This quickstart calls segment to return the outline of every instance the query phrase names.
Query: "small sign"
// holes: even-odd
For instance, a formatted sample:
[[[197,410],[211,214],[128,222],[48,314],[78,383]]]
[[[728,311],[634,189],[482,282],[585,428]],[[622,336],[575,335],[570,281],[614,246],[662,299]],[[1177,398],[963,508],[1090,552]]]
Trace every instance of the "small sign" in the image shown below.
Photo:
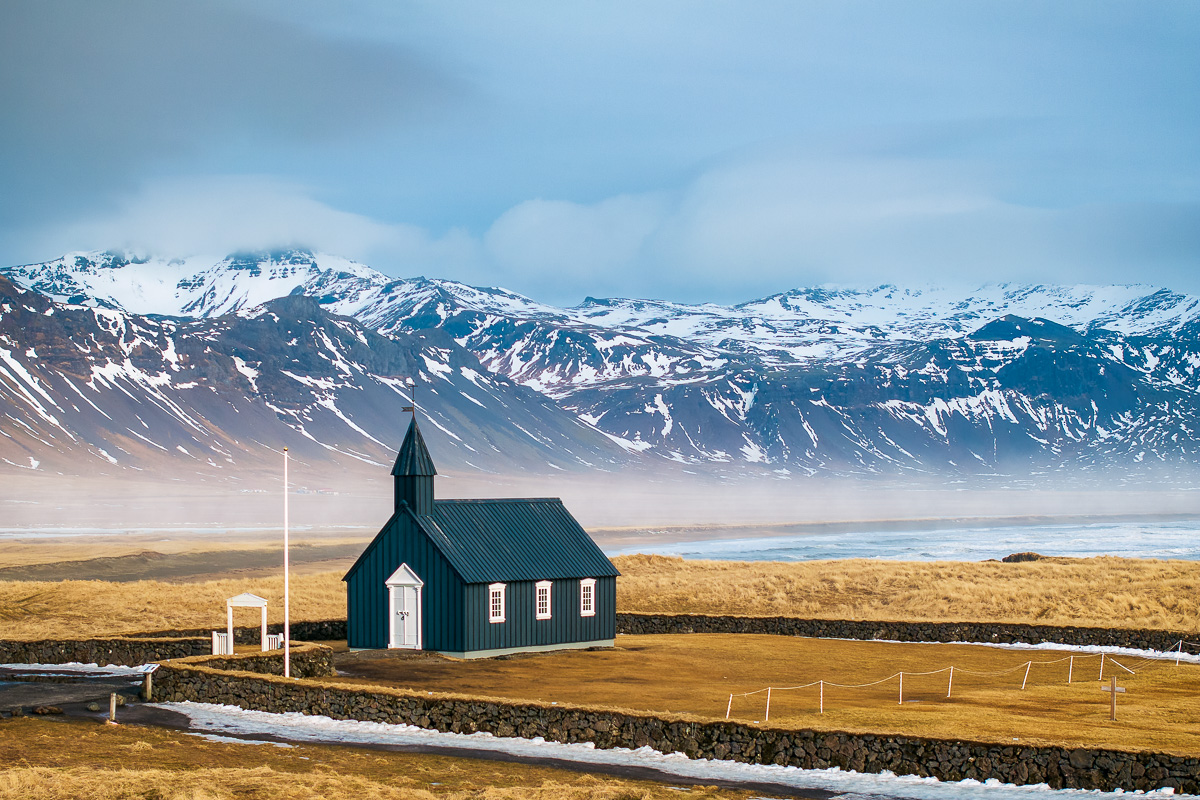
[[[1116,721],[1116,695],[1119,693],[1125,693],[1125,687],[1117,687],[1117,680],[1116,676],[1110,676],[1110,682],[1109,686],[1100,686],[1102,690],[1110,693],[1110,721]]]

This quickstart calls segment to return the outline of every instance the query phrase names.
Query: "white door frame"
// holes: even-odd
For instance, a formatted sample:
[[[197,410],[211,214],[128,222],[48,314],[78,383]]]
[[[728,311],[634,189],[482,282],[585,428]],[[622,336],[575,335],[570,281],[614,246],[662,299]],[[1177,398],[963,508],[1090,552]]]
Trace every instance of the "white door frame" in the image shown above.
[[[422,630],[422,594],[423,582],[407,564],[402,564],[386,581],[388,592],[388,649],[423,649]],[[396,635],[395,618],[397,613],[396,604],[396,588],[415,588],[415,611],[413,621],[415,625],[416,639],[415,645],[406,645],[396,641]]]

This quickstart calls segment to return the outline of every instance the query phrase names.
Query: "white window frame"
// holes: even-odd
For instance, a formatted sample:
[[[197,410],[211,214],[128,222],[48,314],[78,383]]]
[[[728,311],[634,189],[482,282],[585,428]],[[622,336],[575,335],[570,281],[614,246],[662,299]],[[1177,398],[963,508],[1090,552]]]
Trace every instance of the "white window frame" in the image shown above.
[[[502,623],[506,621],[506,584],[502,583],[493,583],[489,585],[488,601],[489,623]],[[496,606],[499,605],[499,614],[496,613]],[[498,603],[494,602],[498,597]]]
[[[596,615],[596,579],[587,578],[580,580],[580,617],[591,617]]]
[[[547,620],[552,618],[552,581],[540,581],[535,584],[535,619],[540,620]],[[542,610],[542,605],[543,591],[545,600],[545,611]]]

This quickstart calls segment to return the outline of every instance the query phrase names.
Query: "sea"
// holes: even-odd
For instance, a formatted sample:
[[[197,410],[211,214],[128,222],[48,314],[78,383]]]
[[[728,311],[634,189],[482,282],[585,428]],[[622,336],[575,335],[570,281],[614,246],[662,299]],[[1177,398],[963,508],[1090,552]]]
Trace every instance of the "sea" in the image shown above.
[[[1200,560],[1200,519],[1161,521],[1113,521],[1067,524],[1020,524],[912,527],[898,530],[889,525],[834,532],[809,532],[776,536],[764,535],[668,542],[649,537],[644,543],[605,550],[611,556],[639,553],[681,556],[686,559],[757,561],[799,561],[856,558],[913,561],[978,561],[1000,559],[1013,553],[1034,552],[1046,556],[1073,557],[1115,556],[1129,558]]]

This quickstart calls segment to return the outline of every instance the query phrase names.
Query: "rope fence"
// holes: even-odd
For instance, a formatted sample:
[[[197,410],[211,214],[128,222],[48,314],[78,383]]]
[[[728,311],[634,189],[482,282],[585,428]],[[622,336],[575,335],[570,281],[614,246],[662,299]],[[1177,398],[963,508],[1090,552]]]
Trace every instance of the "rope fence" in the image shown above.
[[[1007,669],[983,672],[971,670],[953,665],[932,671],[920,672],[901,671],[881,679],[861,684],[841,684],[822,679],[796,686],[778,687],[767,687],[743,693],[730,693],[727,705],[726,719],[730,719],[734,699],[766,694],[764,721],[769,720],[772,692],[796,691],[818,687],[818,703],[819,713],[824,714],[825,687],[850,690],[873,688],[894,680],[898,680],[898,705],[904,705],[904,678],[932,676],[948,672],[946,697],[951,698],[955,674],[981,678],[996,678],[1014,674],[1023,670],[1021,690],[1026,690],[1032,666],[1047,666],[1068,663],[1067,685],[1073,682],[1076,660],[1100,658],[1098,680],[1103,680],[1106,665],[1111,665],[1131,675],[1136,675],[1138,671],[1150,666],[1163,666],[1166,659],[1141,656],[1123,656],[1124,664],[1108,653],[1072,655],[1045,661],[1030,660]],[[1176,652],[1175,666],[1179,665],[1184,645],[1193,646],[1200,649],[1200,644],[1182,640],[1166,653]]]

